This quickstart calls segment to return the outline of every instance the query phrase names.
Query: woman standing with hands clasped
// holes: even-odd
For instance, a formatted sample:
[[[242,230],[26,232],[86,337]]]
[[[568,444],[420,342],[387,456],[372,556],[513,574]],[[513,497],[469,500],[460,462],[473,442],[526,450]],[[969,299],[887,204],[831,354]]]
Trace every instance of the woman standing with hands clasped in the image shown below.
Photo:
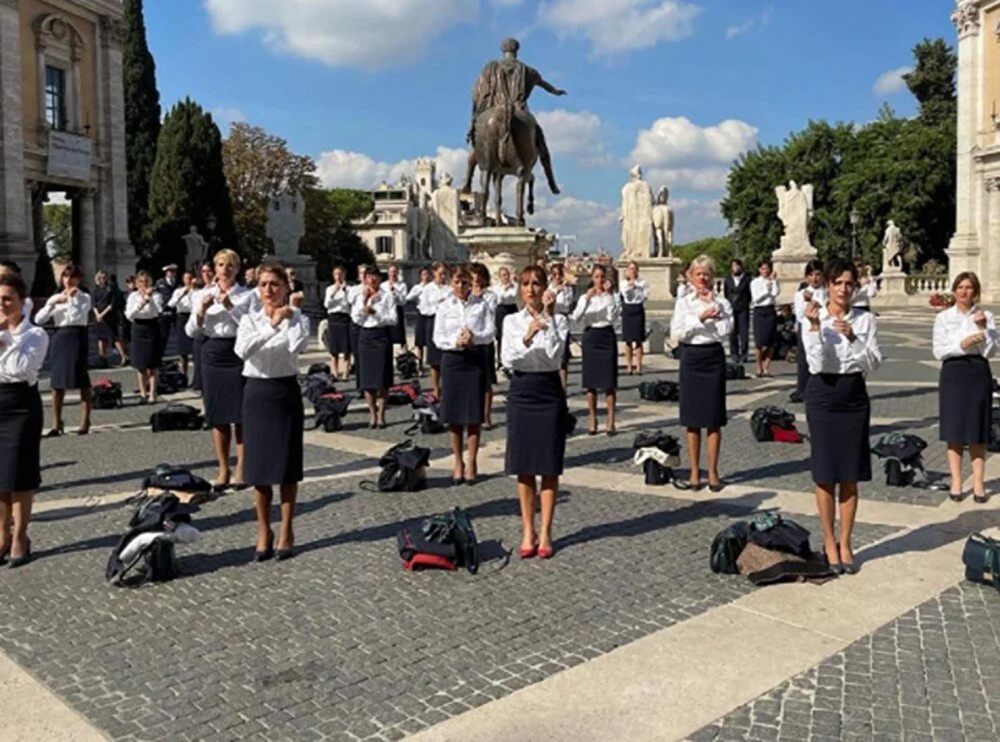
[[[634,261],[630,261],[626,267],[624,284],[621,288],[622,312],[622,330],[625,346],[626,368],[629,375],[633,375],[633,354],[635,358],[635,366],[639,376],[643,374],[643,346],[646,336],[646,323],[645,302],[648,296],[647,284],[639,278],[639,265]]]
[[[497,304],[495,316],[495,326],[497,330],[496,347],[496,354],[497,368],[501,368],[502,352],[502,328],[506,317],[517,312],[517,300],[518,286],[511,278],[510,270],[505,266],[498,269],[499,285],[495,289]]]
[[[176,322],[177,334],[176,347],[180,362],[181,370],[187,380],[188,376],[189,361],[193,351],[193,341],[187,334],[185,330],[187,324],[193,311],[191,301],[197,289],[195,277],[192,271],[184,270],[181,276],[181,284],[173,293],[167,304],[176,311]]]
[[[88,434],[91,426],[91,384],[88,371],[88,355],[89,347],[88,324],[92,306],[91,297],[80,288],[83,275],[82,270],[74,264],[69,264],[62,271],[60,281],[62,290],[51,297],[34,318],[39,327],[51,319],[57,328],[51,342],[51,362],[50,381],[55,425],[45,437],[56,437],[65,433],[62,413],[66,390],[80,389],[82,413],[81,425],[76,433],[83,435]]]
[[[551,531],[558,490],[559,476],[563,474],[568,414],[565,394],[559,373],[565,341],[569,328],[567,318],[554,312],[555,296],[548,291],[545,271],[537,266],[528,266],[520,274],[520,290],[526,308],[505,318],[503,327],[502,366],[513,370],[507,398],[507,440],[505,466],[507,474],[516,476],[523,531],[520,558],[549,558],[554,554]],[[541,532],[535,530],[535,498],[538,491],[536,477],[541,477]]]
[[[707,429],[708,467],[709,490],[718,492],[724,489],[718,470],[721,442],[721,428],[727,424],[726,395],[726,364],[723,344],[729,337],[733,323],[732,307],[726,299],[714,293],[715,263],[708,255],[701,255],[692,261],[689,273],[691,291],[676,303],[671,329],[671,335],[681,343],[679,380],[680,390],[680,423],[686,427],[690,466],[690,476],[687,488],[701,489],[700,457],[701,429]]]
[[[243,420],[246,463],[244,471],[245,480],[253,486],[258,528],[255,561],[265,561],[273,555],[274,540],[270,519],[274,485],[280,486],[281,520],[276,555],[280,561],[293,555],[294,535],[292,527],[298,484],[303,478],[303,404],[297,380],[300,353],[308,347],[310,338],[309,323],[298,308],[284,304],[290,287],[288,275],[279,263],[264,263],[258,270],[258,288],[262,304],[258,310],[243,315],[240,321],[235,346],[235,354],[244,361],[243,376],[247,378],[243,396]]]
[[[806,410],[811,442],[811,465],[827,561],[835,572],[856,574],[851,538],[858,505],[858,483],[872,478],[869,442],[870,404],[864,376],[875,370],[881,362],[875,315],[852,308],[851,303],[858,285],[858,268],[848,261],[836,259],[829,265],[826,276],[829,300],[825,307],[813,299],[805,306],[802,340],[806,352],[810,375],[806,395]],[[839,488],[840,536],[838,544],[834,527],[838,484]]]
[[[498,295],[491,288],[491,278],[488,268],[482,263],[475,262],[470,264],[470,269],[472,276],[472,293],[486,303],[490,313],[490,321],[494,328],[498,327],[496,320],[498,304]],[[483,428],[488,431],[492,429],[493,384],[498,383],[496,357],[496,345],[494,341],[481,347],[486,377],[486,386]]]
[[[419,275],[420,279],[418,283],[411,287],[406,296],[405,303],[416,302],[418,311],[416,319],[414,335],[414,345],[418,362],[419,374],[423,376],[424,368],[425,349],[430,341],[428,325],[431,321],[425,313],[426,309],[420,301],[420,297],[424,290],[431,281],[431,270],[425,266],[420,269]]]
[[[346,282],[346,269],[338,264],[332,271],[333,282],[325,291],[324,306],[327,311],[327,331],[326,342],[328,351],[331,357],[334,379],[348,379],[351,363],[351,343],[350,339],[351,309],[349,298],[349,288]],[[340,359],[342,355],[345,360],[343,377],[340,372]]]
[[[493,343],[495,334],[492,313],[483,299],[472,295],[472,275],[465,266],[456,269],[452,275],[451,294],[437,309],[434,330],[434,343],[441,353],[441,420],[450,427],[451,444],[454,456],[453,484],[475,484],[477,473],[477,458],[481,426],[484,418],[484,403],[487,381],[482,346]],[[462,461],[463,435],[468,432],[467,462]]]
[[[132,337],[131,364],[138,374],[140,397],[140,404],[155,403],[157,398],[157,372],[161,359],[159,351],[161,347],[159,319],[163,309],[162,295],[154,290],[151,275],[145,271],[140,271],[136,278],[136,290],[129,294],[126,305],[125,315],[133,326]]]
[[[573,287],[565,283],[565,269],[562,263],[552,263],[549,269],[549,290],[555,298],[555,313],[565,316],[569,321],[569,315],[573,308],[573,297],[574,291]],[[572,338],[568,333],[562,359],[560,373],[564,389],[568,389],[569,364],[571,359],[570,344]]]
[[[972,463],[974,501],[981,504],[987,502],[984,480],[986,446],[990,435],[993,380],[988,359],[996,353],[997,333],[993,314],[978,306],[981,287],[975,272],[961,272],[951,286],[957,303],[937,315],[933,332],[933,352],[936,359],[943,362],[940,375],[939,394],[940,440],[946,443],[951,480],[951,500],[961,501],[963,494],[962,460],[964,447],[968,446]]]
[[[756,355],[756,375],[760,378],[769,378],[771,364],[777,340],[777,323],[776,304],[780,291],[780,285],[773,275],[773,264],[765,259],[758,266],[759,276],[753,279],[750,285],[754,340]]]
[[[41,482],[40,465],[40,445],[43,423],[43,408],[37,385],[38,375],[44,361],[49,342],[48,333],[34,325],[24,307],[27,287],[19,274],[0,270],[0,565],[10,559],[9,566],[14,569],[30,561],[31,545],[27,533],[34,494]]]
[[[442,362],[441,350],[436,344],[436,330],[437,312],[443,303],[451,297],[452,290],[449,284],[449,268],[444,263],[436,262],[433,266],[433,281],[424,288],[420,295],[418,307],[421,314],[427,314],[427,364],[430,368],[433,392],[437,398],[442,398],[441,366]]]
[[[383,290],[381,284],[382,274],[376,266],[367,266],[364,273],[365,287],[358,300],[353,304],[352,319],[359,327],[357,358],[359,388],[363,390],[369,407],[370,415],[369,429],[386,428],[385,412],[388,390],[393,385],[393,362],[391,329],[397,321],[397,293]]]
[[[198,292],[191,302],[195,312],[188,321],[186,332],[192,338],[204,337],[200,360],[200,369],[206,421],[213,429],[212,436],[219,469],[214,486],[220,489],[230,485],[231,474],[229,456],[232,440],[235,434],[237,458],[236,472],[232,484],[236,486],[244,486],[244,455],[242,417],[244,378],[242,374],[243,362],[235,353],[236,336],[241,318],[248,310],[255,296],[254,292],[236,283],[240,268],[240,259],[234,251],[225,248],[214,256],[215,284]]]
[[[621,310],[620,299],[607,275],[607,269],[602,264],[595,264],[591,272],[592,286],[578,301],[571,319],[585,327],[582,344],[582,387],[586,390],[589,418],[589,435],[597,435],[597,392],[604,391],[606,397],[607,415],[606,432],[608,436],[616,435],[615,419],[618,376],[618,355],[617,338],[613,325]]]
[[[388,280],[381,287],[383,291],[390,291],[396,295],[396,310],[397,321],[390,329],[391,340],[393,345],[399,345],[402,351],[407,350],[407,340],[405,322],[405,305],[408,292],[407,284],[400,277],[397,264],[391,264],[387,270]]]

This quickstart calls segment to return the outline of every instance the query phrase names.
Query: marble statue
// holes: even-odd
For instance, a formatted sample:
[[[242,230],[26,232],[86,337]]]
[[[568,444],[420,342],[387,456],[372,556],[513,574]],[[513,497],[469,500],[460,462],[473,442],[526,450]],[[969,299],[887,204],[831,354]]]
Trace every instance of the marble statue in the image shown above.
[[[798,186],[795,181],[790,181],[789,186],[777,186],[775,190],[779,204],[778,215],[784,226],[784,234],[781,240],[781,250],[791,254],[813,253],[808,231],[809,223],[814,211],[813,196],[814,190],[812,185]]]
[[[434,254],[433,247],[433,234],[435,226],[439,221],[431,204],[431,196],[424,194],[421,200],[421,204],[417,211],[417,257],[427,260],[431,260]]]
[[[430,197],[430,203],[434,216],[431,238],[431,251],[436,258],[450,258],[456,254],[456,248],[460,225],[460,203],[458,190],[452,186],[453,180],[450,174],[446,173],[442,176],[440,185],[435,189]]]
[[[630,182],[623,187],[621,214],[619,220],[622,225],[622,260],[650,258],[650,243],[652,238],[653,216],[653,193],[648,183],[643,180],[641,167],[637,165],[630,171]]]
[[[305,202],[303,196],[299,193],[293,194],[282,194],[271,199],[268,206],[268,216],[266,236],[272,239],[275,249],[275,256],[279,258],[294,258],[298,256],[298,249],[300,240],[305,233]]]
[[[198,264],[209,259],[209,245],[206,241],[203,236],[199,234],[197,226],[191,225],[189,229],[189,234],[183,238],[186,248],[186,255],[184,263],[184,268],[189,269],[193,268]]]
[[[905,247],[905,241],[901,231],[896,225],[893,220],[889,220],[884,235],[882,243],[883,246],[882,273],[897,273],[901,270],[903,259],[903,254]]]
[[[653,234],[654,240],[654,252],[652,256],[661,258],[672,257],[672,249],[674,242],[674,213],[668,204],[669,198],[669,189],[662,185],[657,194],[656,201],[652,211]]]

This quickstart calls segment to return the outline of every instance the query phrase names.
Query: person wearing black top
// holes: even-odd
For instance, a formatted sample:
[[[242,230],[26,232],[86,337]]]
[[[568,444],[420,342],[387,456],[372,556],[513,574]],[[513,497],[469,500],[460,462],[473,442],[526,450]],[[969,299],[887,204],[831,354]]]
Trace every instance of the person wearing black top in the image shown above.
[[[177,264],[170,264],[163,268],[164,277],[156,281],[154,289],[161,297],[163,310],[159,316],[159,346],[157,356],[161,362],[164,357],[171,331],[176,322],[176,310],[168,305],[177,287]]]
[[[95,275],[94,279],[96,288],[93,294],[92,312],[97,326],[97,335],[99,355],[102,360],[106,358],[108,350],[109,341],[113,342],[123,364],[127,361],[122,336],[121,328],[122,308],[120,304],[119,291],[116,286],[110,284],[108,274],[101,269]]]
[[[731,275],[724,280],[724,297],[730,302],[733,312],[733,328],[730,338],[730,354],[734,362],[743,363],[748,362],[750,308],[751,300],[750,277],[746,274],[741,260],[733,259],[731,265]]]

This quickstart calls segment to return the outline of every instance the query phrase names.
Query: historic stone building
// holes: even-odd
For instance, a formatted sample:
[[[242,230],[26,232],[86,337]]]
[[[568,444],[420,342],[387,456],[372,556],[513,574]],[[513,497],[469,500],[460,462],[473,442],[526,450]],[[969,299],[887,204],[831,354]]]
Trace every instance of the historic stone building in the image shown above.
[[[42,249],[42,208],[49,192],[65,192],[73,205],[73,258],[83,266],[88,284],[98,267],[122,274],[134,271],[135,254],[128,235],[122,48],[121,0],[0,0],[0,256],[19,261],[30,280],[34,275],[37,252]]]
[[[959,0],[952,16],[958,35],[958,112],[957,215],[956,231],[948,250],[951,276],[965,270],[973,270],[981,277],[986,301],[1000,301],[1000,0]]]

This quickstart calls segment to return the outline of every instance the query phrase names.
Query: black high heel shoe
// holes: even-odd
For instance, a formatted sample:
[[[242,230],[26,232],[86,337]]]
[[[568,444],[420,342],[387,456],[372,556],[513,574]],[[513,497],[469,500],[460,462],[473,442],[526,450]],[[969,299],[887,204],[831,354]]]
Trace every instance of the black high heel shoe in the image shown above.
[[[11,548],[11,544],[7,544],[9,545],[0,553],[0,566],[4,565],[7,561]]]
[[[27,564],[31,561],[31,543],[30,538],[27,541],[25,554],[20,557],[11,557],[7,568],[13,569],[18,568]]]
[[[274,556],[274,551],[273,546],[274,536],[273,531],[270,531],[266,548],[263,551],[255,550],[254,557],[254,562],[261,562],[269,560]]]

